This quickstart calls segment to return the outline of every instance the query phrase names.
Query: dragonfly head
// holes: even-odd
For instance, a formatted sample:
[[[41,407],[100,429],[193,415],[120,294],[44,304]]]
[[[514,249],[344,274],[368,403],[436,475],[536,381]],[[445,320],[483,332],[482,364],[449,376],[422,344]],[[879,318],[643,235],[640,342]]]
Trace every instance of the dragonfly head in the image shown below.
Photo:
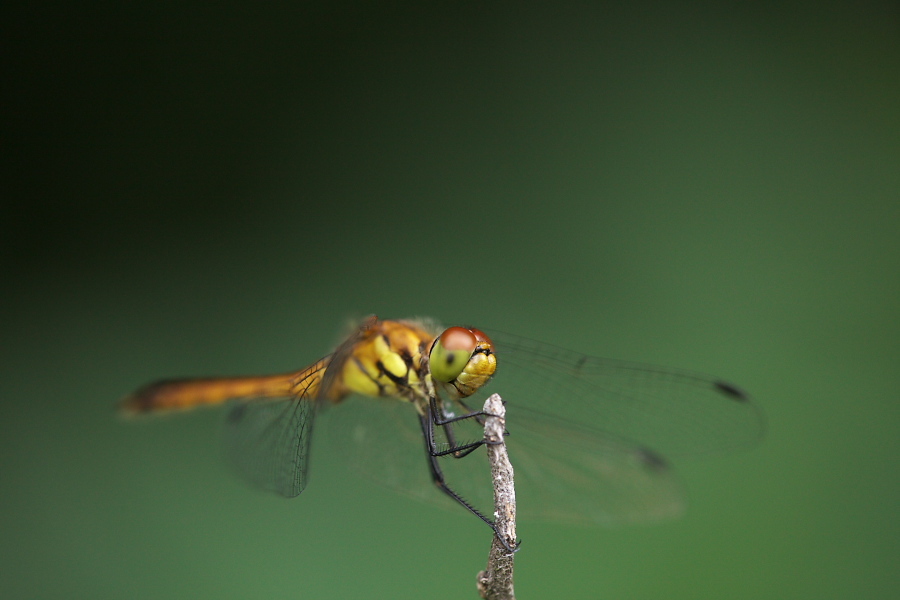
[[[493,343],[487,335],[478,329],[458,327],[450,327],[434,340],[429,355],[429,366],[431,375],[434,380],[454,387],[462,398],[471,395],[488,382],[496,370],[496,359]]]

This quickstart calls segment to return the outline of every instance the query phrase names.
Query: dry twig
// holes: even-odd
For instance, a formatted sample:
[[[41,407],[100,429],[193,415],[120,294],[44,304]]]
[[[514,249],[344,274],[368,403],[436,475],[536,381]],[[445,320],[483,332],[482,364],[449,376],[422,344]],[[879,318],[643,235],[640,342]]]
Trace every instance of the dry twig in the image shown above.
[[[513,563],[515,554],[510,548],[516,549],[516,511],[513,469],[509,459],[504,441],[505,421],[505,407],[499,395],[495,393],[487,399],[483,410],[492,416],[486,418],[485,425],[485,439],[494,443],[487,444],[487,449],[491,468],[494,490],[495,515],[496,534],[493,539],[486,570],[479,573],[477,579],[477,585],[480,595],[486,600],[514,600],[513,579]]]

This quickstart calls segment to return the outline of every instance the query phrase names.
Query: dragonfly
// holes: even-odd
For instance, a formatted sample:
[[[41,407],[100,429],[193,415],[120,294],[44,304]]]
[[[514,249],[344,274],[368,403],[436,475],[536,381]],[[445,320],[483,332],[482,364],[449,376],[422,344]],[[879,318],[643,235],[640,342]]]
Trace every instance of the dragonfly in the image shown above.
[[[130,416],[229,403],[225,423],[228,458],[239,474],[254,485],[287,497],[297,497],[307,485],[313,427],[318,415],[346,410],[332,430],[355,466],[367,476],[412,495],[430,500],[442,497],[474,514],[496,532],[494,521],[485,514],[492,490],[485,454],[474,451],[485,444],[483,429],[485,414],[474,399],[498,391],[507,403],[506,443],[515,466],[519,516],[582,524],[614,525],[674,518],[685,510],[684,495],[667,457],[715,453],[750,446],[761,438],[765,424],[760,407],[740,388],[719,378],[689,371],[594,357],[510,334],[456,326],[444,329],[429,320],[384,320],[369,316],[330,354],[300,370],[275,375],[173,379],[152,382],[126,397],[119,406]]]

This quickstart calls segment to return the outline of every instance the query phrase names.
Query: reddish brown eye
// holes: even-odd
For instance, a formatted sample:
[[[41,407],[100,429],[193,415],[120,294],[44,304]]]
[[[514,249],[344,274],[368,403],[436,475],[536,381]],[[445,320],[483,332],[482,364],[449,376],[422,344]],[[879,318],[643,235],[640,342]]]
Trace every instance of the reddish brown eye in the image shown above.
[[[489,347],[493,348],[493,343],[489,336],[479,329],[472,328],[469,330],[473,334],[478,342],[485,342]]]
[[[435,380],[448,383],[456,379],[462,372],[476,348],[477,343],[476,336],[467,329],[460,327],[451,327],[443,332],[436,340],[432,347],[429,357],[429,364],[431,375]]]
[[[478,340],[476,334],[464,328],[456,326],[448,328],[441,336],[441,343],[447,351],[464,351],[470,354],[474,351]]]

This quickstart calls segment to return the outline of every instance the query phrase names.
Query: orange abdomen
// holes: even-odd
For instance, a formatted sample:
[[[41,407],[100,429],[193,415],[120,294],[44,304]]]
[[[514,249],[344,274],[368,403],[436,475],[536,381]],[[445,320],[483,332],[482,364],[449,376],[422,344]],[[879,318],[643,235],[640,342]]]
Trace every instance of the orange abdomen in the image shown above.
[[[231,399],[290,397],[296,395],[316,396],[328,360],[322,359],[313,365],[296,372],[272,375],[214,378],[200,378],[165,380],[154,382],[145,386],[123,399],[120,409],[127,414],[135,414],[193,408],[199,406],[219,404]]]

